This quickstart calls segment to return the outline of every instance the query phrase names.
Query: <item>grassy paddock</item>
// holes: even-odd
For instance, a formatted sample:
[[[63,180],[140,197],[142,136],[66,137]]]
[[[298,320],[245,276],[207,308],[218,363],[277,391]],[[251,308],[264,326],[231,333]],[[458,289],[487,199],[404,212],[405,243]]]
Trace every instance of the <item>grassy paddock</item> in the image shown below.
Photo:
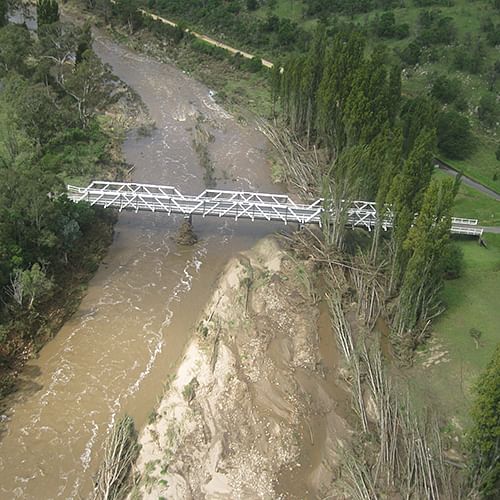
[[[500,225],[500,202],[462,183],[455,201],[453,215],[456,217],[470,218],[479,220],[480,225]],[[438,178],[447,178],[448,175],[436,169],[434,176]]]
[[[495,139],[490,137],[486,133],[480,132],[476,127],[475,132],[478,143],[476,151],[467,160],[454,160],[446,159],[447,163],[483,184],[500,192],[500,161],[496,160],[495,153],[498,144]],[[497,175],[497,180],[494,179],[495,172]]]
[[[459,243],[464,253],[464,269],[462,277],[447,282],[443,294],[447,309],[434,325],[432,339],[417,356],[416,364],[409,372],[409,380],[417,399],[426,407],[432,404],[444,416],[449,416],[451,424],[459,428],[467,424],[469,406],[471,402],[471,387],[490,359],[495,347],[500,341],[500,235],[488,234],[486,238],[488,247],[484,248],[478,245],[477,240],[463,240]],[[469,333],[472,327],[482,332],[478,346]],[[452,421],[452,415],[457,417]]]

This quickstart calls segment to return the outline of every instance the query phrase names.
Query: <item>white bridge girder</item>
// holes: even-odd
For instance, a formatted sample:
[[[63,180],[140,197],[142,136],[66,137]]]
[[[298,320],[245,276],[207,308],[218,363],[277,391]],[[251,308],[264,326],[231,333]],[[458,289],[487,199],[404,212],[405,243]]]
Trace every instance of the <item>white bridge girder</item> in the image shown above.
[[[323,199],[319,199],[310,204],[297,204],[288,195],[207,189],[198,195],[184,195],[174,187],[148,184],[98,181],[94,181],[85,188],[68,185],[68,196],[73,202],[85,201],[93,205],[116,208],[120,211],[125,210],[160,212],[170,214],[180,214],[188,217],[193,215],[227,217],[238,219],[277,221],[282,223],[315,224],[322,225],[327,217],[332,221],[335,215],[332,210],[325,210]],[[378,218],[375,202],[366,201],[351,201],[340,218],[350,227],[363,227],[370,230],[376,226]],[[477,226],[477,219],[453,219],[451,232],[456,233],[481,235],[483,230]],[[385,231],[392,227],[392,214],[389,209],[382,222],[382,227]]]

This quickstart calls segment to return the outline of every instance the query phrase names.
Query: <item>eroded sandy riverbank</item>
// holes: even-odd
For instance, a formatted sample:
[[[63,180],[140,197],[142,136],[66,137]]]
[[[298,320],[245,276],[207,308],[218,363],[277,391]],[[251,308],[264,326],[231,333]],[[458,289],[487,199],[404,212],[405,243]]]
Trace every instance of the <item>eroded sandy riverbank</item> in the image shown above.
[[[176,374],[159,405],[153,422],[147,425],[140,437],[142,447],[137,466],[142,476],[139,490],[143,498],[195,499],[278,498],[320,498],[334,491],[343,444],[351,433],[347,421],[350,409],[350,398],[336,377],[339,360],[333,336],[317,301],[316,284],[309,278],[311,264],[306,261],[294,261],[272,237],[260,241],[252,250],[243,252],[229,261],[202,315]]]

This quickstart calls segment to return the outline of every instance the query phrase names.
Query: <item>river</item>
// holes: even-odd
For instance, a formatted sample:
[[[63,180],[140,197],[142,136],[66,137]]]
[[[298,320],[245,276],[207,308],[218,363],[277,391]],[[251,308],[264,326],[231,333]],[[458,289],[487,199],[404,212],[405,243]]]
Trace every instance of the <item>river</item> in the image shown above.
[[[101,458],[102,444],[115,418],[125,412],[133,416],[138,427],[142,427],[179,362],[188,339],[218,275],[229,258],[281,226],[270,224],[194,218],[194,227],[200,241],[193,247],[177,247],[174,238],[181,220],[164,214],[122,213],[119,219],[113,244],[94,278],[77,312],[41,351],[38,359],[29,362],[22,376],[23,388],[12,397],[10,411],[5,415],[0,442],[0,497],[7,499],[87,498],[91,492],[93,475]],[[215,139],[208,147],[216,168],[219,188],[273,191],[266,159],[267,140],[252,125],[244,126],[214,102],[208,89],[171,65],[160,63],[115,43],[102,34],[97,34],[94,48],[103,61],[111,65],[115,74],[136,90],[146,104],[157,127],[150,137],[128,136],[123,148],[127,161],[134,164],[133,180],[178,186],[185,193],[197,193],[204,189],[202,168],[193,147],[193,129],[200,122]]]

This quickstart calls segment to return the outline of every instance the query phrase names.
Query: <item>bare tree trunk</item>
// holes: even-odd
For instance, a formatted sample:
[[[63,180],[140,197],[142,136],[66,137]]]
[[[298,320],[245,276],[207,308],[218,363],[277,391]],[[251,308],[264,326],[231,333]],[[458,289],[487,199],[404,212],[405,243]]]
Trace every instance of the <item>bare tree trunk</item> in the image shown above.
[[[112,500],[122,498],[125,494],[128,488],[130,481],[129,475],[133,464],[137,457],[139,449],[137,442],[137,435],[132,418],[128,416],[125,416],[116,422],[105,444],[104,454],[104,458],[102,463],[98,470],[95,484],[93,500]]]

